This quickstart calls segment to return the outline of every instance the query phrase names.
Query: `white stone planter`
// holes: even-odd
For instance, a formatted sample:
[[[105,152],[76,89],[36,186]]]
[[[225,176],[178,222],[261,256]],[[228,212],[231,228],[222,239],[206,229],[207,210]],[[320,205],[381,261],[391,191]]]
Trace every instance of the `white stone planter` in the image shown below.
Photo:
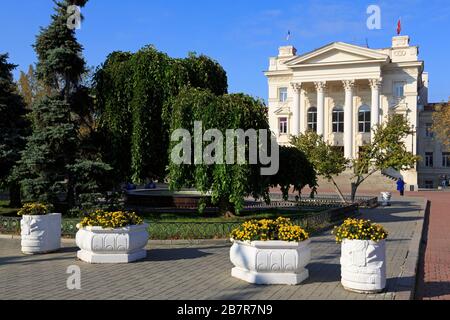
[[[344,240],[342,244],[341,262],[342,280],[342,285],[348,290],[360,293],[378,293],[383,291],[386,286],[386,240],[378,242],[360,240]]]
[[[388,192],[383,192],[382,194],[381,192],[382,204],[384,206],[391,206],[392,193]]]
[[[232,240],[233,245],[230,251],[230,258],[235,267],[232,270],[232,276],[250,283],[262,285],[276,284],[295,285],[299,284],[306,280],[309,276],[309,272],[305,267],[309,264],[311,257],[310,240],[302,242],[266,241],[244,242]]]
[[[37,254],[53,252],[61,248],[61,214],[57,213],[52,214],[31,216],[27,215],[23,215],[21,222],[21,240],[22,252],[26,254]]]
[[[93,227],[79,228],[76,237],[76,244],[81,250],[77,252],[77,257],[84,262],[95,264],[126,263],[137,261],[146,258],[147,254],[145,248],[148,242],[149,236],[147,229],[149,225],[143,224],[144,225],[131,226],[118,229],[104,229],[100,227]]]

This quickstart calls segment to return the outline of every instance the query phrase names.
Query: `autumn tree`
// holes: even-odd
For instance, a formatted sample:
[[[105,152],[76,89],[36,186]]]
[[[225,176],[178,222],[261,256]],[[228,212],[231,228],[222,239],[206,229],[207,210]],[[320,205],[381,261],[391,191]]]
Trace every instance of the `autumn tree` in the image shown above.
[[[23,98],[26,104],[27,109],[31,110],[33,103],[37,102],[40,99],[46,96],[51,94],[51,88],[45,86],[42,82],[38,80],[35,69],[34,69],[33,65],[30,65],[28,70],[26,73],[21,70],[20,75],[18,82],[19,91]]]
[[[445,103],[441,104],[436,107],[436,111],[433,115],[433,125],[432,129],[439,140],[446,148],[450,148],[450,101],[446,105]]]

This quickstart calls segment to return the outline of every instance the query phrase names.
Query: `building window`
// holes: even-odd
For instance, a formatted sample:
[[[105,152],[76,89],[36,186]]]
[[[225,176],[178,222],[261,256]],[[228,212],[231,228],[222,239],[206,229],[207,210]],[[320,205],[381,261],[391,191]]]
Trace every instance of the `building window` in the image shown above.
[[[288,98],[288,88],[284,87],[280,88],[279,89],[279,101],[282,102],[286,102]]]
[[[333,133],[343,133],[344,131],[344,112],[343,108],[339,107],[337,107],[333,109],[332,119]]]
[[[426,180],[425,183],[425,188],[428,189],[433,189],[434,187],[434,182],[431,180]]]
[[[433,167],[434,165],[434,154],[432,152],[429,152],[425,153],[425,166],[428,167]]]
[[[371,131],[371,111],[369,107],[367,106],[361,106],[359,110],[358,120],[359,126],[359,132],[362,133],[370,133]]]
[[[444,152],[442,155],[443,161],[442,166],[446,168],[450,168],[450,152]]]
[[[282,134],[288,134],[288,119],[285,117],[281,118],[279,118],[279,133]]]
[[[432,123],[428,123],[424,126],[426,126],[426,137],[433,138],[434,138],[434,133],[432,129],[433,125]]]
[[[403,82],[394,82],[394,96],[397,98],[404,98],[404,91],[405,83]]]
[[[309,131],[317,132],[317,108],[313,107],[312,107],[308,109],[307,116],[307,127]]]

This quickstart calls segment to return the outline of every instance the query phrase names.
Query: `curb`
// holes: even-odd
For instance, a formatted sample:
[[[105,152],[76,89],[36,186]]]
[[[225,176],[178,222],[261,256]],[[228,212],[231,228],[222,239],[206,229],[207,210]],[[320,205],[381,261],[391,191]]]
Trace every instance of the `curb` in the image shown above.
[[[211,239],[207,240],[148,240],[148,246],[155,245],[165,246],[164,245],[170,246],[193,245],[211,245],[216,246],[223,245],[227,245],[231,244],[230,240],[226,239]],[[21,237],[18,235],[8,235],[0,234],[0,239],[11,240],[21,240]],[[61,243],[69,245],[75,245],[75,239],[69,238],[61,238]]]
[[[418,222],[409,246],[408,254],[404,265],[396,283],[396,287],[400,289],[398,293],[395,294],[395,300],[414,300],[415,296],[421,250],[423,245],[425,220],[426,220],[430,213],[430,208],[431,202],[426,198],[420,211],[424,214]]]

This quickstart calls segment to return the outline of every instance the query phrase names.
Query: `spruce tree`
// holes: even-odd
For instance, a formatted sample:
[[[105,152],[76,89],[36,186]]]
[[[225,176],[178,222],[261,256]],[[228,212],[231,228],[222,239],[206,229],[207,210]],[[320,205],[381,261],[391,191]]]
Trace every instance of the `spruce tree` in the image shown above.
[[[87,72],[86,63],[82,55],[83,47],[78,43],[74,29],[67,27],[70,16],[67,8],[71,5],[84,6],[87,1],[77,0],[55,1],[55,12],[48,27],[42,28],[34,46],[38,57],[36,72],[38,80],[50,89],[50,94],[34,103],[32,115],[33,131],[19,165],[16,171],[22,179],[22,185],[24,193],[30,200],[48,202],[60,209],[61,200],[67,204],[65,209],[69,210],[76,206],[82,193],[95,191],[97,184],[96,177],[104,178],[110,167],[101,161],[101,157],[92,146],[93,140],[91,132],[87,133],[83,125],[86,121],[87,115],[92,109],[89,104],[92,104],[89,89],[83,86],[83,78]],[[86,174],[85,170],[97,172],[94,179],[89,181],[90,174]]]
[[[0,54],[0,147],[0,186],[4,188],[8,188],[10,193],[10,206],[15,207],[20,206],[20,189],[17,180],[11,178],[11,172],[14,165],[20,158],[20,153],[25,145],[25,136],[27,132],[28,122],[25,117],[26,112],[25,108],[25,104],[22,98],[17,92],[17,88],[13,80],[12,72],[16,66],[7,62],[8,54]]]

